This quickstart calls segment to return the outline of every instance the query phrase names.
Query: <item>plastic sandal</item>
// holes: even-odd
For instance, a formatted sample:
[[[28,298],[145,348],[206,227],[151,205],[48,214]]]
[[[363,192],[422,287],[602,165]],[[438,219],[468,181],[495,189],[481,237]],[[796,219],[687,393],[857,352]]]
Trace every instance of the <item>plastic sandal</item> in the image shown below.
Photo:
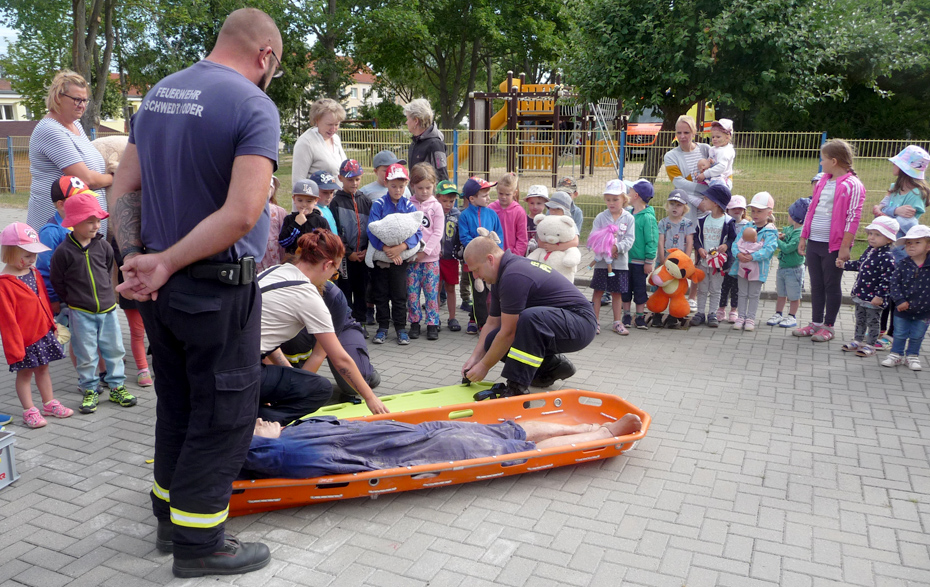
[[[73,410],[65,407],[56,399],[43,405],[42,412],[43,416],[53,416],[59,418],[66,418],[73,415]]]
[[[842,351],[847,352],[854,352],[858,350],[862,345],[857,341],[850,341],[852,342],[845,343],[842,347]]]
[[[876,351],[873,347],[864,344],[858,347],[856,352],[856,356],[863,357],[870,357],[875,355]]]
[[[834,331],[832,327],[825,326],[821,326],[813,336],[811,340],[814,342],[826,342],[834,338]]]
[[[47,425],[47,421],[40,413],[37,407],[33,407],[23,412],[23,419],[26,426],[34,429],[43,427]]]
[[[629,334],[628,330],[621,321],[615,321],[612,326],[612,330],[618,334],[624,336]]]

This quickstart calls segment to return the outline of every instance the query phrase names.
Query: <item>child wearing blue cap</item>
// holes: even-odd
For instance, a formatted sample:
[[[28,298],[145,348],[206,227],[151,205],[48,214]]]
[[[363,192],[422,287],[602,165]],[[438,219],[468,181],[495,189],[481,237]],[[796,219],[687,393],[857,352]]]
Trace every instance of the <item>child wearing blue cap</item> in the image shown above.
[[[788,210],[790,224],[782,229],[778,234],[777,251],[779,259],[779,267],[776,274],[776,289],[777,297],[775,314],[766,322],[768,326],[779,326],[783,328],[797,328],[797,314],[799,310],[804,273],[804,258],[797,250],[801,234],[801,230],[811,202],[811,198],[803,197],[792,203]],[[787,318],[783,314],[786,303],[789,303],[789,312]]]

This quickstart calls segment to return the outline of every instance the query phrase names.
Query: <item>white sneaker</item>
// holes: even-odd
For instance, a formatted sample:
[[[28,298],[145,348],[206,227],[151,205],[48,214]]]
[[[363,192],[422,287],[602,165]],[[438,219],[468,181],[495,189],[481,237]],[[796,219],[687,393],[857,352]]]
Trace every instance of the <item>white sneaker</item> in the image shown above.
[[[881,363],[882,366],[889,367],[895,367],[904,364],[905,360],[903,357],[895,353],[890,353]],[[919,359],[917,364],[919,365]]]
[[[688,301],[691,314],[692,313],[696,313],[697,311],[697,304],[696,299],[689,299]]]
[[[737,317],[735,321],[733,322],[732,329],[735,330],[741,330],[743,329],[745,320],[742,318]]]
[[[796,328],[798,324],[796,317],[789,315],[781,320],[778,325],[779,327],[784,328]]]
[[[785,319],[781,313],[776,313],[765,323],[769,326],[774,326],[778,325]]]
[[[745,331],[754,331],[755,329],[755,324],[753,319],[745,319],[743,329]]]
[[[922,367],[918,355],[906,356],[906,363],[909,369],[913,371],[918,371],[922,370]]]

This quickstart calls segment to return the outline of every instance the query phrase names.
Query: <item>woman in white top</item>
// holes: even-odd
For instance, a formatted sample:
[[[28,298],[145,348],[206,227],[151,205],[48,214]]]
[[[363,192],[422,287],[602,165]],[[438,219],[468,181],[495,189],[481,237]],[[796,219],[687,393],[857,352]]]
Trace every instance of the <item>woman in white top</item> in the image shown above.
[[[373,414],[389,413],[388,409],[373,392],[351,357],[341,345],[329,312],[321,293],[326,283],[337,271],[344,255],[344,247],[339,237],[327,230],[316,229],[298,238],[299,257],[295,265],[281,265],[268,269],[259,278],[259,286],[262,293],[261,340],[261,351],[269,365],[265,367],[261,397],[262,404],[284,404],[295,399],[303,399],[287,392],[282,395],[273,382],[293,379],[287,371],[293,369],[280,348],[282,344],[294,338],[304,329],[315,338],[314,360],[308,360],[303,369],[310,371],[318,369],[324,357],[330,360],[334,369],[357,391]],[[307,381],[308,390],[314,394],[317,388],[312,381]],[[288,405],[277,405],[278,411],[287,411]],[[265,386],[270,375],[272,384]]]
[[[664,163],[666,171],[675,188],[683,190],[690,204],[690,210],[686,217],[696,223],[698,212],[698,207],[703,199],[702,195],[708,186],[693,180],[698,174],[698,162],[702,159],[709,157],[710,145],[696,142],[697,132],[695,119],[688,115],[682,115],[677,119],[675,129],[678,146],[665,154]]]
[[[342,147],[338,131],[341,123],[347,117],[344,108],[333,99],[320,99],[312,105],[310,111],[310,121],[314,126],[299,137],[294,146],[291,184],[294,185],[297,181],[309,178],[315,171],[324,171],[338,178],[340,164],[348,158]]]
[[[49,87],[46,102],[48,113],[38,124],[31,135],[29,148],[31,183],[27,220],[29,225],[38,230],[53,218],[56,211],[51,199],[51,185],[64,175],[76,176],[97,193],[97,198],[103,210],[107,210],[106,193],[105,188],[113,184],[113,174],[106,172],[106,164],[102,156],[91,143],[80,123],[80,119],[86,110],[89,88],[83,77],[71,70],[62,70],[55,75]],[[101,225],[101,232],[106,233],[106,220]]]

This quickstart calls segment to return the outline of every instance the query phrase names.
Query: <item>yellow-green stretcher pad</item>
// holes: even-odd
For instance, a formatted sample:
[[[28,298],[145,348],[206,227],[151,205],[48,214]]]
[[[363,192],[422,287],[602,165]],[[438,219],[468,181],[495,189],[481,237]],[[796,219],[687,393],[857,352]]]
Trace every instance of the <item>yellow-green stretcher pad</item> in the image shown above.
[[[481,382],[468,385],[453,385],[418,391],[383,396],[379,397],[385,405],[392,413],[472,402],[474,394],[492,386],[491,382]],[[362,404],[342,403],[325,406],[309,416],[331,415],[343,419],[366,416],[371,414],[366,404],[362,402]]]

